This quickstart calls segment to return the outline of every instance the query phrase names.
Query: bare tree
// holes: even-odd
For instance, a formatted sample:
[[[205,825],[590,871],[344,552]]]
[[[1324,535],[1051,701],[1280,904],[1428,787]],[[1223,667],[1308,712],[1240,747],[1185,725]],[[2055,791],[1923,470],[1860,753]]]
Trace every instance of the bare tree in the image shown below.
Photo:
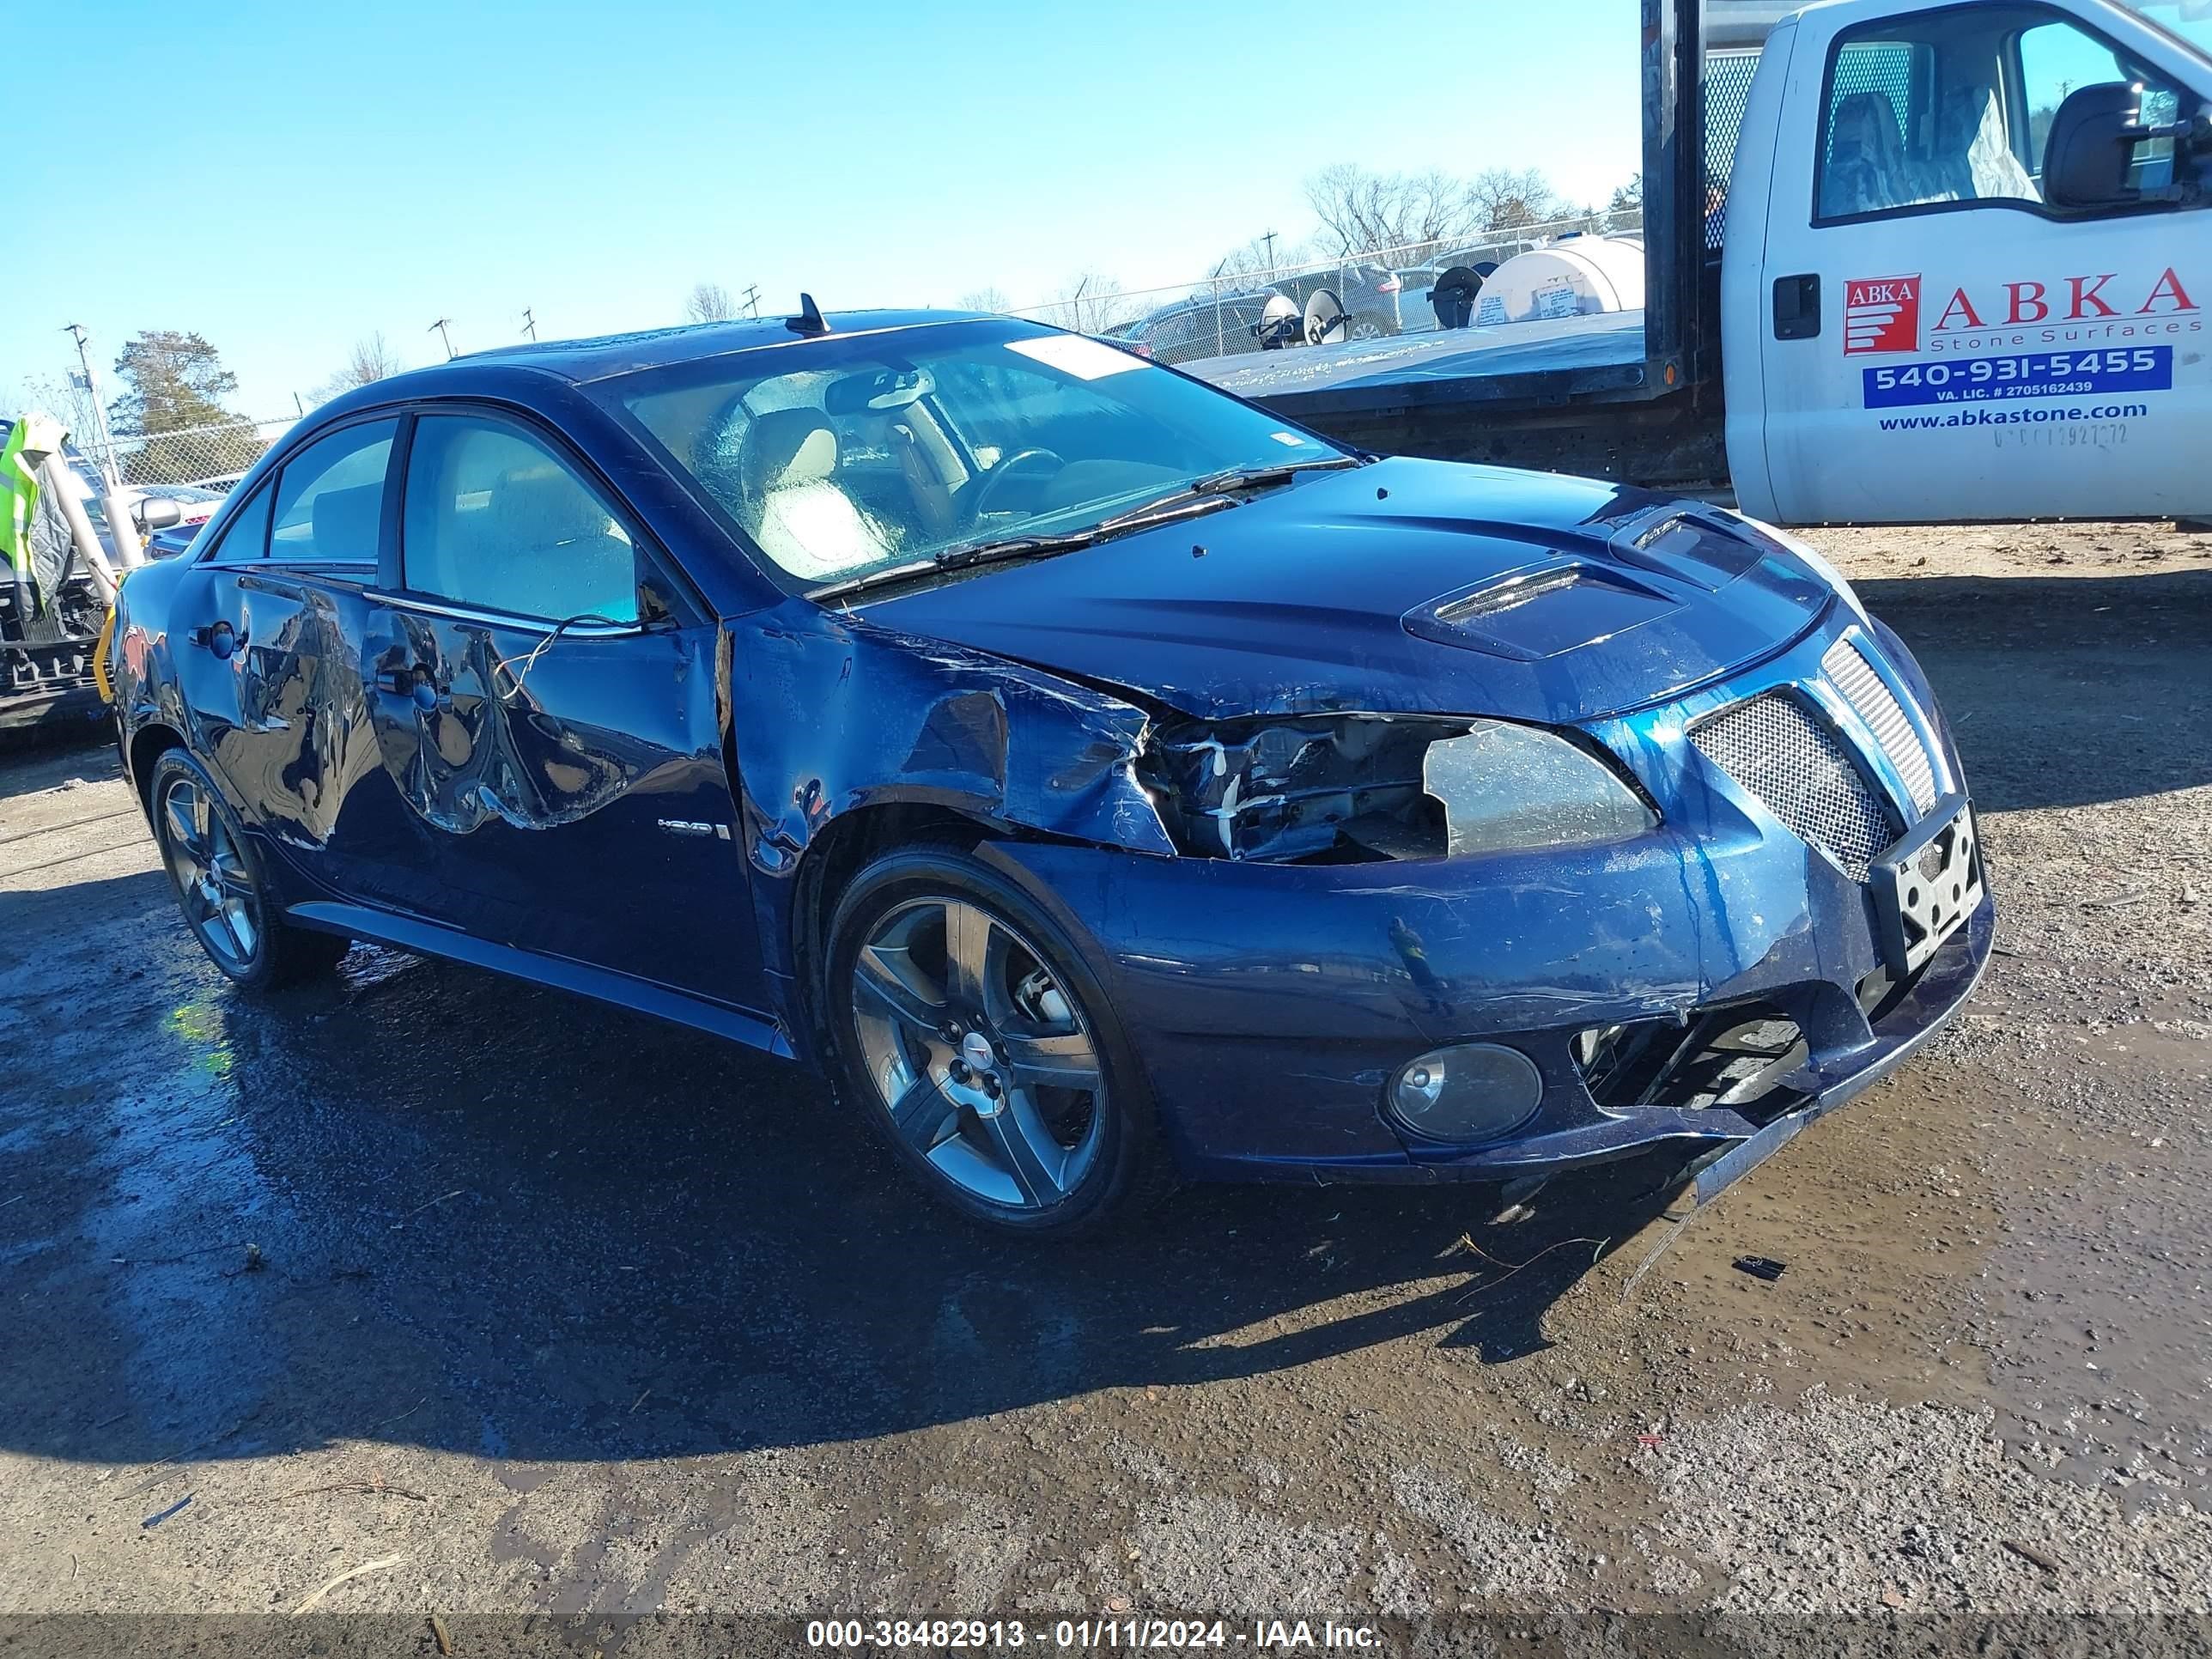
[[[88,451],[97,447],[99,427],[93,396],[73,375],[53,376],[28,376],[22,381],[22,402],[13,407],[0,407],[0,418],[11,418],[40,408],[58,419],[75,443]]]
[[[736,315],[736,306],[727,290],[720,284],[702,280],[695,285],[686,300],[686,313],[690,321],[703,322],[729,319]]]
[[[1494,167],[1479,173],[1465,186],[1465,200],[1478,230],[1506,230],[1547,223],[1571,210],[1538,167],[1518,170]]]
[[[1349,163],[1336,163],[1310,176],[1304,185],[1307,199],[1321,223],[1331,254],[1388,253],[1394,262],[1415,262],[1451,241],[1462,240],[1474,225],[1473,201],[1466,186],[1449,175],[1435,170],[1419,173],[1376,173]]]
[[[1066,283],[1056,295],[1039,310],[1042,319],[1079,332],[1102,333],[1133,318],[1136,307],[1123,296],[1119,279],[1086,271]]]
[[[994,286],[987,286],[963,295],[958,302],[961,309],[991,313],[1007,313],[1013,308],[1011,301],[1003,291]]]
[[[403,366],[380,331],[355,341],[342,367],[313,392],[316,403],[325,402],[356,387],[370,385],[399,372]]]
[[[1276,274],[1310,262],[1310,251],[1304,245],[1277,237],[1271,244],[1266,237],[1255,237],[1230,251],[1211,269],[1209,286],[1221,291],[1268,281]]]

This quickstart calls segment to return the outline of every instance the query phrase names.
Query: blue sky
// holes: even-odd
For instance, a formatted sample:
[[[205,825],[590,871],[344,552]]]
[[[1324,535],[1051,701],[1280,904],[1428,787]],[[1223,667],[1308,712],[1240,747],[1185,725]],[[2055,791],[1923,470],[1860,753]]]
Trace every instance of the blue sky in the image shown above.
[[[510,343],[528,306],[547,338],[677,322],[693,283],[758,283],[767,307],[788,310],[803,287],[828,306],[947,302],[989,286],[1018,304],[1050,298],[1079,272],[1102,271],[1130,289],[1186,279],[1256,232],[1302,240],[1315,230],[1300,181],[1340,160],[1386,171],[1539,166],[1571,197],[1601,201],[1638,166],[1637,0],[1408,0],[1380,7],[998,4],[684,5],[646,0],[572,4],[186,5],[80,0],[27,8],[9,24],[9,131],[62,164],[18,201],[12,257],[0,286],[0,401],[75,362],[64,323],[91,329],[103,374],[125,337],[145,327],[197,329],[242,380],[236,405],[257,416],[285,411],[337,369],[352,341],[378,330],[406,364],[443,356],[429,323],[447,314],[459,350]],[[52,70],[98,64],[104,88]]]

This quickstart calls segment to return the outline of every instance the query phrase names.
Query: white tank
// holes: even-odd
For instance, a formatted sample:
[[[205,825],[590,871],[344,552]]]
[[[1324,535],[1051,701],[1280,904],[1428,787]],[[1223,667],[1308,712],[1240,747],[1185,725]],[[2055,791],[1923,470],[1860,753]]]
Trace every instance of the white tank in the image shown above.
[[[1641,237],[1577,236],[1518,254],[1501,264],[1480,289],[1473,322],[1479,327],[1641,308],[1644,305],[1645,279],[1644,253]]]

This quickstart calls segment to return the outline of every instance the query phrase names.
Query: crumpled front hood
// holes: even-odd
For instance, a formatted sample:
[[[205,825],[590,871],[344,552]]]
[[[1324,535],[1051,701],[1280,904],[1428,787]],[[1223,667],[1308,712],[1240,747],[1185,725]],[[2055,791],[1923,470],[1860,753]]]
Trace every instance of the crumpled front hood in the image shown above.
[[[1739,522],[1692,503],[1599,482],[1408,458],[1317,476],[1216,513],[1047,560],[981,568],[969,577],[858,606],[871,621],[1115,687],[1200,718],[1355,709],[1480,714],[1538,722],[1575,723],[1668,699],[1765,656],[1803,634],[1827,605],[1831,590],[1791,555]]]

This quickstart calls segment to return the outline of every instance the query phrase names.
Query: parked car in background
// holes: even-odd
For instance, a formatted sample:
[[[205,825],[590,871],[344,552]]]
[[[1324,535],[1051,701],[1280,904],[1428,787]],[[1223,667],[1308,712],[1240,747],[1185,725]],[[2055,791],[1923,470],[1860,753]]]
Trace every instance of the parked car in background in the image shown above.
[[[1170,364],[1252,351],[1260,348],[1255,331],[1273,289],[1237,291],[1218,295],[1195,295],[1162,306],[1121,331],[1116,342],[1140,356]]]
[[[1498,1182],[1657,1148],[1751,1161],[1894,1066],[1952,1015],[1986,962],[1992,917],[1956,750],[1912,657],[1812,550],[1741,516],[1620,485],[1358,453],[1100,342],[1003,317],[812,313],[495,352],[382,380],[322,408],[257,463],[188,554],[136,570],[118,596],[110,655],[121,750],[191,931],[222,972],[255,989],[331,965],[356,937],[443,955],[656,1014],[820,1066],[916,1179],[967,1216],[1020,1232],[1056,1232],[1100,1219],[1163,1170],[1255,1179]]]
[[[1269,284],[1304,309],[1315,294],[1325,289],[1335,295],[1346,314],[1347,335],[1353,339],[1375,339],[1429,325],[1433,320],[1411,310],[1401,311],[1405,283],[1400,273],[1386,267],[1354,261],[1276,277]]]

